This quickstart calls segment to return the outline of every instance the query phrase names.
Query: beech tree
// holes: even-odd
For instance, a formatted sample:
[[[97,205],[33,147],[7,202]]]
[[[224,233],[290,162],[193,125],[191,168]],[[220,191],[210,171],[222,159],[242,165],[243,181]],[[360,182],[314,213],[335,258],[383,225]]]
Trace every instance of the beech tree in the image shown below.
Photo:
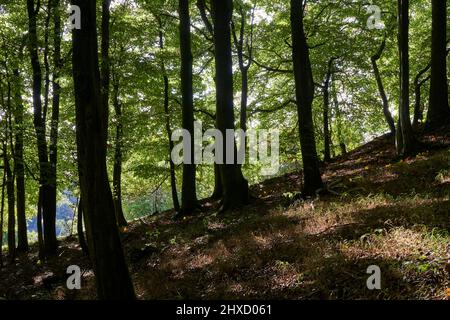
[[[409,59],[409,0],[398,0],[398,43],[400,62],[400,90],[399,113],[399,118],[397,131],[396,146],[398,155],[405,156],[411,155],[415,148],[415,141],[412,128],[410,116],[409,81],[410,72]]]
[[[183,163],[182,193],[181,210],[183,215],[191,213],[197,208],[198,204],[196,190],[196,167],[194,163],[194,154],[195,148],[193,139],[194,135],[194,115],[193,94],[192,63],[191,41],[189,4],[189,0],[179,0],[179,13],[180,23],[179,27],[180,37],[181,71],[180,77],[181,81],[182,107],[182,120],[183,128],[189,132],[191,137],[190,154],[191,156],[190,163]]]
[[[315,195],[316,191],[324,187],[321,177],[317,153],[312,115],[312,104],[314,97],[314,83],[309,54],[309,50],[303,24],[304,10],[303,2],[300,0],[291,0],[290,18],[292,37],[292,55],[294,71],[297,110],[299,121],[299,128],[301,149],[303,166],[304,182],[303,195],[308,196]]]
[[[230,0],[212,0],[212,11],[214,30],[215,73],[216,91],[216,125],[223,135],[223,152],[224,164],[220,164],[219,167],[223,190],[221,212],[236,208],[246,204],[249,198],[248,182],[244,177],[241,170],[241,166],[237,162],[237,157],[236,144],[233,136],[233,142],[229,143],[226,133],[227,129],[235,130],[235,120],[233,108],[233,84],[232,65],[231,42],[231,30],[230,26],[233,9],[233,2]],[[227,154],[232,151],[227,148],[228,145],[232,145],[234,150],[234,164],[226,164]]]
[[[84,0],[74,0],[73,4],[79,6],[83,15],[81,21],[81,29],[73,29],[73,74],[75,93],[76,117],[77,152],[79,170],[79,178],[82,201],[82,208],[86,227],[89,252],[94,268],[96,279],[98,298],[103,299],[135,299],[133,287],[125,260],[116,222],[113,198],[109,183],[106,165],[107,111],[102,101],[102,95],[98,56],[96,20],[96,1]]]

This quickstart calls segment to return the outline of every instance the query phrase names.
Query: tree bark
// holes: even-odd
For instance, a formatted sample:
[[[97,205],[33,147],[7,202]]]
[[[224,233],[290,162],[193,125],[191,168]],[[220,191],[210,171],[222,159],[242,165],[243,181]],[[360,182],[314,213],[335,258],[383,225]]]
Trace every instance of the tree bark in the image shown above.
[[[185,214],[191,214],[198,207],[198,203],[196,189],[196,167],[194,163],[194,156],[195,148],[193,139],[194,135],[194,118],[193,95],[193,86],[192,61],[190,25],[189,0],[179,0],[179,6],[180,26],[179,24],[180,38],[181,66],[181,82],[182,104],[182,123],[183,129],[187,130],[191,136],[191,164],[184,163],[183,167],[182,194],[181,213]]]
[[[93,264],[96,277],[97,294],[99,299],[135,299],[134,290],[125,260],[121,242],[116,221],[112,194],[108,179],[106,164],[106,147],[107,113],[102,102],[102,94],[98,58],[97,34],[96,25],[96,1],[88,0],[74,0],[71,4],[79,6],[83,15],[81,22],[81,29],[73,29],[73,73],[75,93],[77,149],[81,195],[90,255]]]
[[[447,0],[432,0],[432,42],[431,65],[431,73],[430,96],[426,127],[429,129],[433,129],[441,126],[450,123],[450,111],[448,99],[447,63],[446,43],[447,23]]]
[[[409,0],[398,0],[398,17],[399,21],[398,26],[399,30],[398,35],[398,41],[400,60],[400,90],[399,113],[399,124],[397,132],[397,154],[404,157],[411,155],[415,148],[415,141],[410,118],[409,79],[410,72],[409,71],[409,34],[408,36],[409,28]]]
[[[389,127],[391,136],[395,136],[396,131],[395,122],[389,109],[389,103],[385,89],[383,83],[379,70],[377,62],[380,58],[385,48],[386,42],[386,38],[384,38],[382,43],[378,50],[378,52],[374,55],[371,58],[372,65],[378,88],[382,100],[383,110],[384,116]]]
[[[237,162],[237,150],[234,135],[229,142],[226,133],[227,129],[235,130],[235,124],[233,102],[233,80],[231,46],[231,32],[230,25],[234,3],[230,0],[212,0],[212,12],[214,23],[214,35],[216,82],[216,125],[223,135],[223,150],[224,164],[219,165],[220,172],[223,191],[222,206],[219,212],[223,212],[240,207],[248,203],[249,199],[249,194],[248,183],[242,174],[241,167]],[[226,161],[232,151],[234,154],[233,161]],[[226,148],[229,144],[233,150]]]
[[[320,173],[314,131],[314,126],[312,116],[312,104],[314,97],[314,83],[309,54],[309,50],[303,26],[303,6],[301,0],[291,0],[291,17],[290,15],[292,34],[292,47],[297,106],[299,121],[300,140],[302,155],[304,175],[304,185],[303,196],[312,196],[316,194],[316,191],[323,188],[323,184]]]
[[[39,192],[38,198],[37,215],[36,219],[38,238],[38,245],[39,251],[38,255],[40,260],[44,260],[45,256],[44,239],[42,223],[42,197],[43,189],[39,188],[38,194]]]
[[[211,196],[211,199],[214,200],[218,200],[222,198],[223,196],[223,190],[221,178],[220,169],[218,164],[214,164],[214,179],[215,183],[213,193]]]

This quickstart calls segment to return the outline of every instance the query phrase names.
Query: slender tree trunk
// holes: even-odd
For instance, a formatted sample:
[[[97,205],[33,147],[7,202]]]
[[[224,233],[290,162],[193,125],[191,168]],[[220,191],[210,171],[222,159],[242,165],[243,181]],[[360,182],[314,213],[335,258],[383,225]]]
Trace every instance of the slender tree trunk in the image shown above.
[[[189,164],[185,163],[183,167],[182,196],[181,210],[183,214],[190,214],[198,207],[198,203],[196,191],[196,167],[194,163],[194,156],[195,148],[193,140],[194,134],[194,118],[193,95],[193,86],[192,61],[190,25],[189,0],[179,0],[179,9],[180,23],[179,27],[180,33],[181,71],[182,114],[183,129],[187,130],[191,136],[191,160]]]
[[[3,167],[2,189],[1,194],[0,215],[0,268],[4,267],[3,266],[3,246],[4,226],[4,202],[5,196],[6,176],[6,171],[4,166]]]
[[[248,55],[248,61],[246,65],[244,59],[244,41],[246,18],[244,11],[242,7],[240,7],[240,16],[241,16],[239,37],[238,37],[234,23],[231,24],[234,43],[236,48],[238,58],[238,62],[239,68],[241,72],[241,95],[240,118],[240,127],[245,133],[247,130],[247,117],[248,95],[249,88],[248,87],[248,73],[252,63],[252,58],[253,50],[252,46],[253,38],[253,17],[250,30],[250,44],[247,43]]]
[[[44,240],[44,256],[56,255],[57,248],[56,227],[55,229],[56,217],[56,194],[51,185],[51,168],[48,157],[46,137],[45,134],[45,125],[42,108],[41,94],[42,76],[38,53],[37,26],[37,15],[40,7],[35,8],[33,0],[27,0],[27,7],[29,22],[29,49],[33,74],[33,94],[34,124],[37,141],[39,162],[40,180],[42,214],[44,222],[43,234]]]
[[[15,211],[14,183],[13,175],[10,167],[9,158],[7,150],[7,146],[5,143],[3,146],[3,155],[4,169],[6,173],[6,189],[8,204],[8,259],[10,263],[15,260],[16,250],[16,233],[15,226],[16,228]]]
[[[336,82],[335,77],[333,77],[332,84],[333,97],[334,103],[334,107],[336,116],[337,124],[337,135],[341,152],[341,154],[346,154],[347,152],[346,145],[343,138],[342,133],[342,120],[341,111],[339,106],[339,102],[337,98]]]
[[[43,53],[44,71],[44,97],[43,112],[42,116],[43,120],[43,123],[46,123],[48,111],[50,91],[50,74],[49,51],[50,51],[49,44],[50,28],[50,24],[52,13],[53,5],[52,0],[47,0],[46,8],[47,10],[44,25],[44,49]]]
[[[382,100],[383,110],[384,116],[389,127],[391,136],[395,136],[396,131],[395,122],[389,109],[389,103],[385,89],[383,83],[379,70],[377,62],[380,58],[385,48],[386,43],[386,39],[384,39],[377,53],[371,57],[371,61],[379,92]]]
[[[124,215],[122,204],[122,190],[121,186],[122,170],[122,164],[123,128],[123,123],[122,108],[121,104],[119,100],[119,81],[116,75],[114,78],[113,90],[114,94],[114,109],[117,123],[116,126],[115,149],[114,155],[113,176],[113,194],[115,213],[117,224],[121,227],[127,226],[127,222]]]
[[[163,75],[164,91],[164,103],[165,123],[165,127],[168,138],[168,144],[169,148],[168,152],[169,156],[170,174],[170,178],[172,199],[175,211],[178,212],[180,211],[180,206],[178,196],[176,181],[176,176],[175,165],[171,157],[171,152],[174,147],[174,143],[171,138],[172,136],[172,132],[170,123],[169,100],[169,79],[167,75],[165,63],[162,57],[161,59],[161,70]],[[160,30],[159,33],[159,46],[161,51],[165,50],[164,49],[164,38],[162,20],[158,17],[157,18]]]
[[[450,123],[450,111],[448,99],[447,61],[446,42],[447,44],[447,0],[432,0],[432,42],[431,65],[431,75],[430,98],[426,125],[429,130]]]
[[[414,107],[414,114],[413,123],[412,125],[414,129],[418,128],[419,124],[423,119],[423,110],[421,100],[421,91],[422,87],[430,78],[430,76],[427,77],[421,80],[422,75],[430,69],[431,65],[430,63],[426,68],[422,69],[415,78],[414,81],[415,102]]]
[[[83,15],[81,22],[81,29],[73,29],[73,75],[74,79],[77,133],[77,149],[81,195],[90,255],[92,260],[96,277],[98,299],[135,299],[134,290],[125,260],[115,216],[114,206],[112,194],[108,179],[106,163],[106,150],[107,112],[102,101],[102,96],[98,57],[96,21],[96,1],[88,0],[74,0],[71,4],[79,6]]]
[[[24,169],[23,146],[23,130],[24,132],[23,123],[24,109],[20,89],[21,91],[21,85],[19,70],[14,70],[15,84],[15,100],[16,104],[14,109],[15,133],[14,171],[16,182],[17,219],[18,231],[18,243],[17,252],[28,252],[29,248],[28,244],[27,227],[25,207],[25,188]]]
[[[414,150],[415,144],[410,117],[409,80],[409,34],[408,36],[409,28],[409,0],[398,0],[399,31],[398,36],[398,42],[400,57],[400,92],[399,115],[399,124],[397,132],[397,153],[401,156],[409,156]]]
[[[242,174],[241,167],[237,162],[237,150],[234,137],[227,137],[226,133],[227,129],[235,130],[235,124],[233,102],[233,78],[232,65],[231,42],[231,32],[230,25],[234,3],[230,0],[212,0],[212,7],[214,26],[215,63],[216,75],[216,125],[223,135],[223,153],[224,164],[220,164],[219,166],[223,191],[222,206],[219,212],[223,212],[240,207],[248,203],[249,197],[248,183]]]
[[[164,79],[164,108],[166,121],[165,126],[166,124],[166,131],[168,136],[169,146],[169,155],[170,175],[171,191],[174,208],[177,212],[180,211],[180,206],[178,196],[176,181],[176,176],[175,165],[171,158],[170,154],[174,147],[173,141],[171,140],[172,132],[170,124],[169,100],[169,79],[165,73],[163,77]]]
[[[39,259],[42,260],[45,258],[44,237],[43,233],[42,220],[42,194],[43,190],[41,187],[38,192],[39,193],[38,198],[37,215],[36,219],[38,237]]]
[[[77,232],[79,243],[83,253],[87,256],[89,256],[89,252],[87,243],[84,235],[83,224],[83,210],[81,198],[80,199],[77,211]]]
[[[328,65],[326,77],[324,84],[323,91],[323,116],[324,148],[324,161],[328,163],[331,159],[331,152],[330,148],[331,144],[331,135],[329,119],[330,109],[329,105],[330,101],[330,84],[332,76],[333,68],[333,62],[337,59],[333,57],[329,60]]]
[[[53,58],[54,68],[52,86],[52,107],[50,132],[49,153],[49,163],[48,192],[49,201],[53,212],[56,214],[56,209],[57,201],[56,203],[57,189],[57,166],[58,134],[59,120],[60,98],[60,89],[59,81],[60,73],[62,68],[61,63],[61,28],[60,5],[60,0],[53,0],[53,20],[54,24],[53,35],[54,51]],[[45,220],[44,222],[44,230],[45,228]],[[55,223],[56,221],[51,222]]]
[[[313,77],[309,55],[309,50],[303,26],[303,6],[301,0],[291,0],[291,14],[292,44],[294,71],[296,90],[296,97],[299,120],[300,140],[302,155],[304,175],[304,188],[303,192],[304,196],[310,196],[315,195],[316,191],[323,188],[323,184],[320,173],[314,131],[314,126],[312,116],[312,106],[314,95],[314,84]]]

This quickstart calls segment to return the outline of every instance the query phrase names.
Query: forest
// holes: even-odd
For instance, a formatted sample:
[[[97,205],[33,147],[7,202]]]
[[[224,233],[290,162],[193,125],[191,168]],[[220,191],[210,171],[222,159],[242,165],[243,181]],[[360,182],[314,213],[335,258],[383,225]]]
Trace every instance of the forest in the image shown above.
[[[335,300],[450,300],[450,141],[448,0],[0,0],[0,300],[223,300],[238,299]]]

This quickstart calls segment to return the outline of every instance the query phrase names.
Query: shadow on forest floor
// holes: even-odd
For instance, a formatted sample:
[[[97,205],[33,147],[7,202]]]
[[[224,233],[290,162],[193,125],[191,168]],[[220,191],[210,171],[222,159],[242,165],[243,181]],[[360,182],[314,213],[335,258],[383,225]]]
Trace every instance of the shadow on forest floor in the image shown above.
[[[324,166],[324,178],[338,194],[292,203],[292,199],[301,187],[301,175],[294,173],[268,180],[251,188],[257,199],[244,208],[225,216],[213,215],[218,204],[205,200],[203,213],[177,222],[171,220],[172,211],[135,221],[122,233],[125,250],[138,296],[142,299],[353,299],[446,299],[446,288],[450,288],[450,247],[449,243],[450,217],[450,130],[444,128],[441,132],[421,138],[430,147],[413,158],[395,161],[395,153],[389,137],[382,137]],[[39,265],[35,252],[2,270],[0,278],[0,297],[26,299],[82,299],[95,298],[93,275],[87,259],[83,257],[75,239],[65,239],[59,257]],[[65,290],[65,269],[72,264],[81,265],[85,271],[82,290],[75,292]],[[366,286],[367,268],[371,265],[379,265],[382,273],[382,290],[369,291]]]

